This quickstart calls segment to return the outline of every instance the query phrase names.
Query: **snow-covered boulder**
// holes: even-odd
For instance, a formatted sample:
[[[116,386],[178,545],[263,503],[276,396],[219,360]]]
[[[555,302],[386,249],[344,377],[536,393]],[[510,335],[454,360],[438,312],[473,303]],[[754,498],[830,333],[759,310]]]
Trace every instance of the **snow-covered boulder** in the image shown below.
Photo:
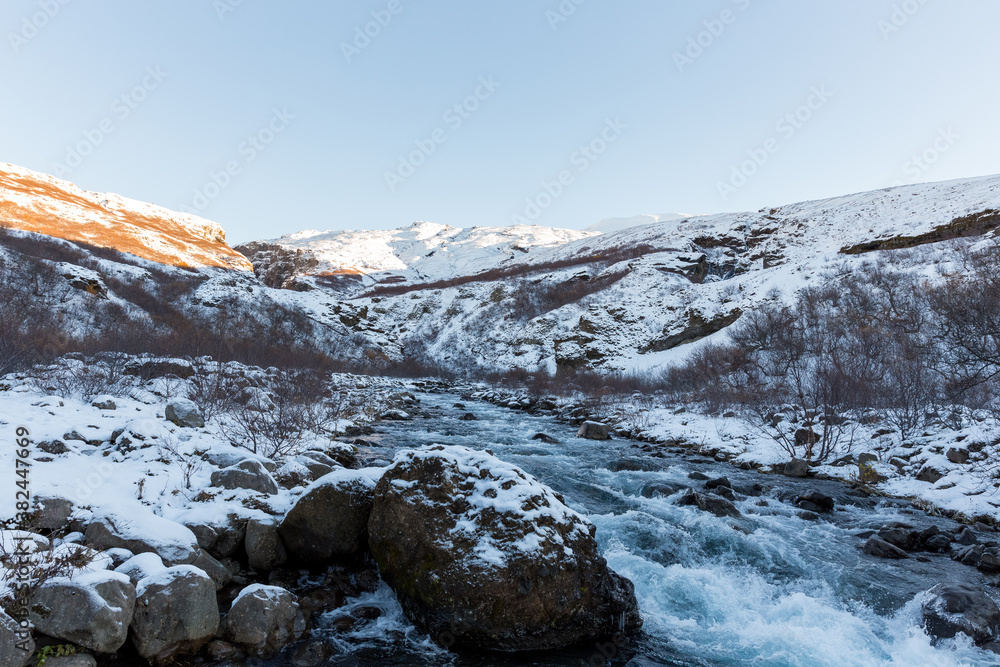
[[[31,600],[30,617],[37,632],[62,640],[70,642],[98,653],[114,653],[125,644],[136,601],[136,590],[126,576],[115,572],[97,571],[76,574],[72,579],[60,578],[47,581],[35,590]]]
[[[204,418],[196,404],[192,401],[187,399],[178,399],[168,403],[165,409],[165,418],[179,427],[196,428],[202,428],[205,424]]]
[[[300,638],[305,630],[306,622],[296,596],[281,588],[256,584],[243,589],[233,603],[222,624],[220,635],[253,655],[267,658],[272,657],[284,647]]]
[[[578,428],[577,437],[595,440],[610,440],[610,427],[602,423],[591,421],[586,421]]]
[[[214,637],[219,627],[219,611],[216,595],[216,584],[203,571],[195,567],[183,565],[154,571],[139,581],[136,587],[136,606],[130,629],[133,644],[139,654],[155,666],[167,664],[178,658],[192,655]]]
[[[211,476],[211,482],[213,486],[233,490],[243,489],[271,495],[278,494],[278,485],[272,476],[260,461],[253,459],[247,459],[234,466],[213,472]]]
[[[452,445],[401,452],[377,485],[369,527],[369,543],[384,580],[392,586],[409,618],[433,637],[468,646],[505,651],[558,648],[616,633],[637,631],[642,625],[632,583],[610,570],[598,551],[594,525],[564,504],[556,494],[518,468],[487,454]]]
[[[954,637],[959,633],[964,633],[978,644],[982,644],[995,641],[1000,637],[1000,609],[995,601],[978,588],[969,584],[959,583],[943,583],[935,586],[926,592],[921,601],[924,625],[929,635],[936,639]]]
[[[0,610],[0,667],[24,667],[30,662],[35,649],[35,644],[30,632],[23,634],[16,620]]]
[[[367,544],[367,528],[376,484],[370,471],[357,471],[342,469],[326,475],[309,486],[281,522],[279,532],[286,547],[290,552],[306,560],[317,561],[330,559],[335,556],[346,556],[360,553]]]
[[[137,554],[154,552],[170,565],[192,563],[198,556],[199,549],[196,537],[190,530],[174,522],[146,511],[132,515],[110,513],[89,524],[85,531],[87,545],[99,551],[115,548],[123,548]]]

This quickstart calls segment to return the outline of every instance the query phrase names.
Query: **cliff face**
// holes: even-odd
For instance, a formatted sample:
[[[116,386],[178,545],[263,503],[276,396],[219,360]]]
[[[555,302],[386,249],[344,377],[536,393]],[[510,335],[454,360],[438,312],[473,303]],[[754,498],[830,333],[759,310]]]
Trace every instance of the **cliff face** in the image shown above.
[[[248,259],[228,246],[222,226],[207,220],[114,195],[88,192],[68,182],[9,164],[0,163],[0,225],[129,253],[158,263],[189,268],[216,267],[252,272],[253,267]]]

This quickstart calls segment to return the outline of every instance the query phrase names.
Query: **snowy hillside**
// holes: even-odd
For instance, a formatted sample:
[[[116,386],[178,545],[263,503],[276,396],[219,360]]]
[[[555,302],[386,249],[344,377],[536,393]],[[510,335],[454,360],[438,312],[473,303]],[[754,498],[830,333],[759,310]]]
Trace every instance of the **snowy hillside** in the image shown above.
[[[605,219],[593,225],[586,227],[584,231],[590,231],[604,233],[615,233],[633,227],[647,225],[656,223],[688,219],[697,216],[682,214],[670,213],[668,214],[647,214],[624,218],[611,218]]]
[[[0,225],[106,248],[111,248],[163,264],[187,267],[217,267],[244,270],[251,269],[247,259],[227,246],[224,231],[217,223],[115,195],[87,192],[65,181],[9,164],[0,163]]]

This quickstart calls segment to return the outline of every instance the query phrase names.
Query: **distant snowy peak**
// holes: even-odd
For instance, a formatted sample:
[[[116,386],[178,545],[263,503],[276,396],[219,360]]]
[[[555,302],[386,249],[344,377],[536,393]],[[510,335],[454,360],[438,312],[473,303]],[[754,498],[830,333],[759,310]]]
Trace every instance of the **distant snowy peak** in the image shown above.
[[[371,231],[303,231],[263,243],[309,254],[317,260],[316,274],[349,272],[364,274],[398,272],[408,279],[431,280],[479,273],[496,268],[509,261],[522,259],[537,250],[554,248],[575,241],[599,235],[595,232],[556,229],[538,226],[488,227],[459,228],[426,222],[416,222],[409,226],[393,230]]]
[[[608,234],[617,232],[634,227],[666,222],[686,220],[697,216],[692,215],[672,213],[666,214],[647,214],[626,218],[608,218],[586,228],[584,231],[590,231]]]
[[[0,163],[0,226],[8,227],[125,252],[159,263],[184,267],[218,267],[252,272],[252,266],[246,258],[227,245],[224,230],[216,223],[197,217],[115,195],[85,191],[68,182],[14,165]]]

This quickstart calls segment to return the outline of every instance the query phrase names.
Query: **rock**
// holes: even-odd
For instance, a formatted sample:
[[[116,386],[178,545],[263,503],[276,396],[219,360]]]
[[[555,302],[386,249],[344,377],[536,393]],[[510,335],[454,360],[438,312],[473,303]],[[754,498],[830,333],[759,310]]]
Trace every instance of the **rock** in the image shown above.
[[[265,519],[251,519],[247,521],[246,528],[245,548],[247,553],[249,566],[257,570],[270,571],[283,564],[287,561],[287,553],[278,531],[278,521],[271,518]]]
[[[996,547],[989,547],[984,550],[980,558],[977,568],[981,571],[988,574],[995,574],[1000,572],[1000,550]]]
[[[96,550],[103,551],[112,548],[123,548],[137,554],[154,552],[170,565],[192,563],[198,556],[199,549],[196,537],[190,530],[176,523],[150,513],[139,520],[113,515],[103,517],[88,525],[85,532],[87,545]]]
[[[872,536],[868,540],[862,547],[863,551],[867,554],[875,557],[889,559],[904,559],[908,557],[905,551],[883,540],[876,536]]]
[[[224,525],[211,525],[199,522],[189,522],[184,525],[196,536],[198,545],[217,559],[222,559],[231,557],[242,549],[245,536],[246,520],[232,513],[226,517]]]
[[[269,495],[274,495],[278,493],[278,485],[274,479],[261,462],[253,459],[246,459],[235,466],[229,467],[212,473],[211,478],[212,486],[233,490],[245,489]]]
[[[805,510],[801,510],[795,513],[800,518],[807,521],[818,521],[820,518],[819,514],[811,511]]]
[[[928,633],[935,639],[953,638],[959,633],[963,633],[970,637],[979,645],[996,640],[1000,631],[1000,609],[994,601],[981,590],[971,585],[962,583],[943,583],[935,586],[925,593],[921,602],[924,626]]]
[[[547,444],[559,444],[560,441],[557,439],[544,433],[536,433],[532,438],[533,441],[540,441]]]
[[[693,480],[700,481],[705,481],[710,479],[708,476],[700,472],[694,471],[696,472],[691,472],[688,476],[688,478]]]
[[[304,466],[308,471],[310,480],[316,480],[334,471],[334,469],[341,467],[334,462],[334,465],[328,465],[318,461],[313,458],[303,455],[295,458],[294,461]]]
[[[877,534],[878,538],[892,545],[905,550],[910,550],[915,546],[914,533],[903,528],[895,527],[882,527]]]
[[[36,514],[34,524],[39,529],[51,531],[60,531],[69,527],[70,521],[74,508],[72,501],[61,497],[51,496],[37,496],[36,501]]]
[[[967,464],[970,459],[970,454],[968,450],[959,448],[952,448],[947,451],[946,456],[950,462],[958,464]]]
[[[108,396],[103,396],[92,399],[91,406],[100,410],[111,411],[117,410],[117,406],[112,397]]]
[[[474,414],[470,413],[465,413],[460,417],[458,418],[462,421],[477,421],[478,419]]]
[[[329,467],[332,469],[342,466],[339,462],[325,453],[319,451],[311,450],[303,453],[300,458],[304,457]]]
[[[30,631],[22,632],[16,620],[7,615],[4,611],[0,610],[0,667],[24,667],[30,663],[35,649],[35,644]]]
[[[135,588],[124,575],[106,571],[77,573],[72,580],[66,578],[50,579],[35,590],[31,600],[30,618],[37,631],[54,638],[76,644],[80,647],[100,653],[114,653],[125,644],[129,625],[137,602]]]
[[[592,421],[586,421],[579,427],[576,437],[594,440],[610,440],[610,428],[608,425]]]
[[[644,486],[639,493],[645,498],[668,497],[687,487],[678,484],[662,483],[652,483]]]
[[[707,512],[719,517],[723,517],[740,518],[742,515],[736,507],[728,500],[717,495],[708,493],[703,494],[690,489],[676,501],[676,505],[687,506],[696,506],[699,510]]]
[[[814,512],[823,513],[828,513],[833,511],[835,504],[835,500],[831,497],[814,490],[810,490],[803,494],[797,497],[795,504],[802,509]]]
[[[241,652],[235,645],[219,640],[213,640],[206,645],[205,651],[210,659],[215,663],[219,663],[233,660],[241,656]]]
[[[165,409],[165,419],[180,427],[193,428],[201,428],[205,426],[205,420],[203,416],[195,403],[187,399],[178,399],[168,403]]]
[[[936,469],[930,466],[926,466],[917,473],[916,480],[934,484],[944,477],[944,475]]]
[[[803,478],[807,476],[809,472],[809,466],[806,461],[799,459],[793,459],[793,460],[785,464],[783,470],[783,474],[788,477],[799,478]]]
[[[201,570],[213,580],[217,591],[220,591],[233,580],[233,575],[227,567],[204,550],[199,550],[198,557],[190,564]]]
[[[873,464],[878,462],[878,458],[875,454],[869,453],[861,453],[858,457],[858,465],[863,466],[867,464]]]
[[[955,542],[960,545],[967,546],[977,544],[979,540],[978,536],[967,526],[963,526],[956,535],[954,541]]]
[[[216,584],[204,572],[193,566],[183,565],[167,569],[140,580],[136,588],[136,610],[130,626],[132,643],[139,654],[155,666],[167,664],[179,658],[193,655],[214,637],[219,628],[219,609],[216,597]]]
[[[441,643],[503,651],[540,650],[569,646],[588,639],[638,631],[642,623],[631,583],[610,570],[597,548],[594,525],[559,501],[557,495],[519,469],[488,454],[456,446],[435,446],[421,450],[400,452],[377,486],[369,527],[369,543],[383,578],[394,590],[409,619]]]
[[[952,555],[952,559],[971,567],[978,567],[981,561],[985,548],[981,545],[973,545],[960,548]]]
[[[35,449],[53,455],[59,455],[69,453],[72,451],[63,441],[57,439],[55,440],[39,442]]]
[[[938,553],[947,552],[951,546],[951,539],[946,535],[940,534],[932,536],[926,540],[924,546],[927,551]]]
[[[732,490],[732,485],[730,481],[727,477],[720,477],[722,478],[712,479],[705,482],[704,488],[709,491],[714,490],[720,487],[726,487]]]
[[[161,573],[167,569],[160,557],[154,553],[145,553],[133,557],[117,567],[115,571],[128,577],[130,581],[133,585],[137,585],[140,581],[154,575]]]
[[[407,421],[412,419],[411,415],[403,410],[394,409],[383,412],[379,415],[379,419],[385,421]]]
[[[363,471],[338,470],[320,479],[309,486],[281,522],[278,530],[287,551],[308,561],[323,561],[335,556],[349,556],[362,552],[367,542],[367,527],[372,505],[375,484],[370,475]]]
[[[297,640],[305,632],[306,624],[305,618],[298,604],[296,596],[281,588],[256,584],[243,589],[222,622],[221,635],[228,641],[259,657],[271,658],[285,646]]]

